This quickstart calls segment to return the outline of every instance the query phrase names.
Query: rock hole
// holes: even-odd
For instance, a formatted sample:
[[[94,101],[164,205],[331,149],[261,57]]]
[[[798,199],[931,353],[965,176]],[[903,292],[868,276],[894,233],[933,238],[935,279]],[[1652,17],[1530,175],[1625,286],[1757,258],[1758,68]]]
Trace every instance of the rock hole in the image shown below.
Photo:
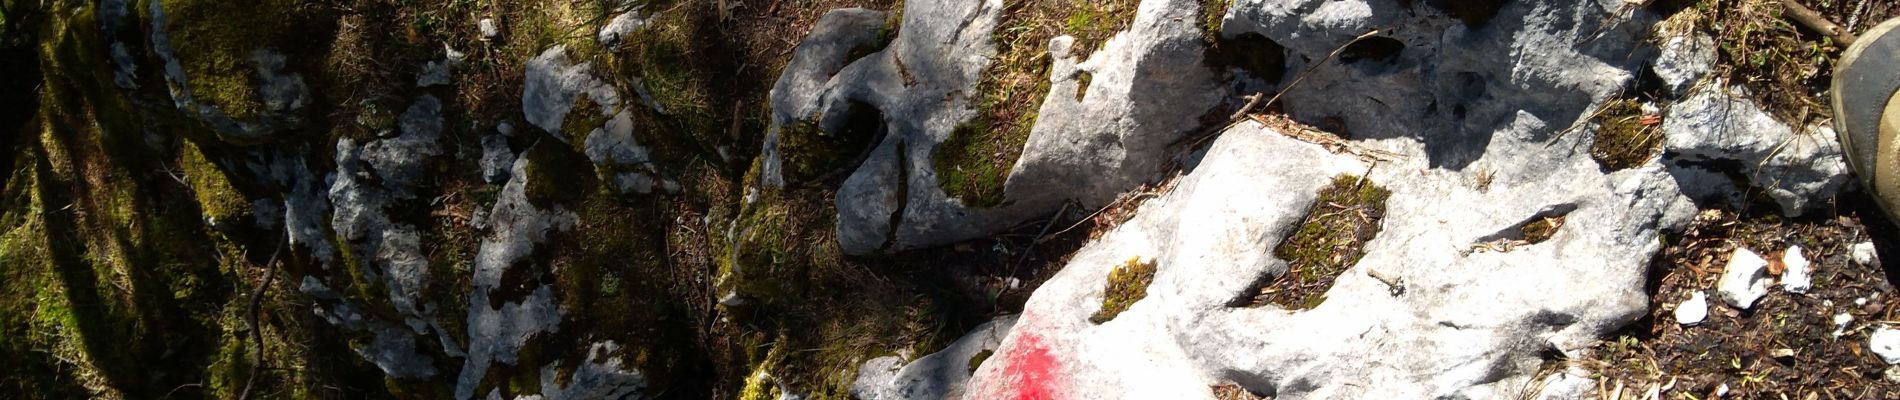
[[[1156,270],[1156,262],[1152,260],[1143,261],[1140,257],[1133,257],[1111,271],[1105,286],[1103,303],[1100,309],[1090,317],[1090,321],[1095,324],[1105,323],[1113,319],[1147,295],[1147,288],[1152,283]]]
[[[1598,109],[1593,119],[1598,128],[1592,139],[1590,154],[1604,171],[1618,171],[1637,167],[1643,165],[1663,151],[1662,114],[1647,112],[1640,101],[1632,99],[1622,99],[1608,102]]]
[[[1077,76],[1077,87],[1075,96],[1075,100],[1079,102],[1083,101],[1086,96],[1089,87],[1092,82],[1092,73],[1085,71],[1080,71]]]
[[[1696,5],[1699,1],[1691,0],[1655,0],[1644,3],[1644,8],[1653,13],[1659,16],[1658,20],[1666,20],[1673,16],[1677,13]]]
[[[1403,42],[1393,38],[1381,36],[1375,36],[1354,42],[1344,47],[1338,57],[1342,64],[1351,64],[1363,61],[1372,61],[1382,63],[1393,63],[1406,47]]]
[[[968,373],[973,374],[977,371],[982,364],[994,354],[993,350],[986,349],[977,353],[970,358],[967,363],[967,367]]]
[[[1244,387],[1234,383],[1228,383],[1211,387],[1216,400],[1260,400],[1269,399],[1268,395],[1253,392]]]
[[[886,132],[885,117],[881,110],[866,103],[852,100],[843,111],[827,113],[816,126],[807,122],[796,122],[783,128],[780,133],[780,147],[787,184],[798,185],[840,178],[868,158],[875,145],[881,141]]]
[[[1427,0],[1426,4],[1440,10],[1464,23],[1469,28],[1475,30],[1485,27],[1500,11],[1509,0]]]
[[[1567,216],[1578,207],[1574,204],[1562,204],[1549,207],[1514,225],[1499,232],[1481,238],[1475,247],[1480,250],[1507,252],[1518,247],[1540,244],[1554,237],[1564,226]]]
[[[1298,227],[1274,249],[1274,256],[1288,263],[1287,272],[1279,276],[1262,275],[1245,291],[1228,303],[1228,307],[1257,307],[1272,303],[1293,310],[1311,309],[1322,303],[1338,275],[1358,262],[1365,254],[1365,245],[1381,231],[1385,208],[1390,192],[1364,178],[1350,175],[1339,175],[1329,185],[1318,192],[1317,198]]]
[[[546,268],[531,262],[524,261],[515,263],[505,268],[496,287],[489,288],[488,305],[491,309],[499,309],[505,304],[512,302],[519,302],[525,299],[540,287],[552,281],[552,276],[546,273]]]
[[[1270,83],[1277,83],[1285,76],[1286,47],[1258,33],[1248,32],[1233,38],[1223,38],[1210,46],[1206,59],[1215,69],[1238,68],[1248,74]]]

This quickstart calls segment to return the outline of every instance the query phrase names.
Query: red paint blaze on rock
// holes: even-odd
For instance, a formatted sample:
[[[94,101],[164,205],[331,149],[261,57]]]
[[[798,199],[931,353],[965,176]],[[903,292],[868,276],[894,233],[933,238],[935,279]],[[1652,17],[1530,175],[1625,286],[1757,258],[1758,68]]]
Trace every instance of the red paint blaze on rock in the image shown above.
[[[1057,394],[1060,390],[1057,372],[1057,360],[1041,342],[1041,338],[1033,333],[1025,332],[1006,359],[1008,363],[1004,366],[1003,375],[1006,381],[1016,383],[1014,391],[1009,398],[1016,400],[1051,400],[1058,399]]]

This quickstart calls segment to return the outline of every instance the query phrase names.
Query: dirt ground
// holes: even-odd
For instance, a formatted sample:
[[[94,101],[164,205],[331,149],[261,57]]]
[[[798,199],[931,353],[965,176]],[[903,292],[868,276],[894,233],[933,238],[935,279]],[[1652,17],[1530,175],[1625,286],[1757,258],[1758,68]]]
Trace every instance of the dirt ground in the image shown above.
[[[1855,263],[1852,250],[1858,243],[1873,243],[1881,256],[1896,257],[1896,228],[1860,193],[1843,196],[1835,212],[1819,217],[1785,220],[1773,215],[1737,210],[1706,209],[1689,228],[1668,238],[1667,246],[1654,263],[1651,278],[1651,313],[1601,344],[1596,359],[1570,361],[1601,375],[1609,399],[1622,386],[1622,398],[1712,398],[1725,391],[1730,398],[1805,399],[1861,399],[1900,398],[1900,367],[1891,367],[1869,350],[1867,336],[1877,329],[1896,324],[1895,272],[1877,262]],[[1789,293],[1777,284],[1751,308],[1743,311],[1719,301],[1715,288],[1723,270],[1737,249],[1748,249],[1770,260],[1770,273],[1786,267],[1778,262],[1793,246],[1799,246],[1812,265],[1813,289],[1804,294]],[[1709,316],[1699,324],[1686,326],[1676,322],[1675,309],[1698,290],[1709,296]],[[1840,314],[1852,318],[1842,325]]]

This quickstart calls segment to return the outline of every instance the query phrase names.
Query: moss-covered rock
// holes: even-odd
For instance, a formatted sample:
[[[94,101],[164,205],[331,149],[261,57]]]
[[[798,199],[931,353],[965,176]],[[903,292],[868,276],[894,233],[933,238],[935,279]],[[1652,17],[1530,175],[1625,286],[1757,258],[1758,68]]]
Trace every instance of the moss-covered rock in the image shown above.
[[[255,54],[259,50],[282,47],[308,26],[307,15],[297,11],[310,5],[301,0],[267,0],[257,3],[210,0],[160,0],[166,17],[164,29],[188,81],[188,86],[195,101],[217,106],[233,118],[248,119],[267,111],[258,89]]]

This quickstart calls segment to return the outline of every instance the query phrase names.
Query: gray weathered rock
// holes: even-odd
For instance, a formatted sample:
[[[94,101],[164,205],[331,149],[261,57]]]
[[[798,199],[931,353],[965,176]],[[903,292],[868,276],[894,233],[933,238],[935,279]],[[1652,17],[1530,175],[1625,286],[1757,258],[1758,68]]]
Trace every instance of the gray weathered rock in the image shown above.
[[[528,62],[525,68],[524,89],[522,100],[524,114],[528,122],[546,132],[561,132],[566,117],[576,103],[578,97],[583,96],[599,106],[603,115],[611,115],[621,106],[621,97],[612,86],[598,78],[592,72],[592,64],[585,62],[575,64],[570,61],[564,46],[556,46],[545,51]],[[563,135],[556,134],[554,137],[566,140]]]
[[[163,2],[149,2],[148,11],[151,22],[151,36],[152,48],[164,64],[163,70],[174,105],[188,115],[208,124],[225,140],[242,143],[248,143],[268,139],[276,132],[301,126],[303,122],[301,111],[310,100],[311,94],[301,75],[287,70],[287,58],[283,54],[267,48],[252,49],[249,59],[258,82],[256,100],[261,106],[256,117],[239,119],[217,106],[198,101],[192,89],[192,80],[173,50],[168,31],[170,24]]]
[[[779,153],[781,132],[788,125],[800,123],[815,124],[821,121],[810,121],[812,115],[821,111],[820,101],[832,85],[845,84],[832,78],[852,60],[845,59],[856,49],[871,45],[882,36],[887,14],[883,12],[854,8],[829,11],[815,23],[812,30],[794,51],[792,58],[768,95],[772,106],[772,124],[765,137],[761,155],[762,164],[759,185],[769,188],[782,188],[785,184],[781,165],[783,158]]]
[[[444,60],[440,61],[432,61],[426,62],[417,78],[417,87],[426,87],[446,85],[450,83],[450,79],[451,69],[448,61]]]
[[[622,44],[623,39],[646,27],[648,22],[646,18],[642,16],[638,9],[620,14],[615,17],[598,32],[597,37],[598,42],[604,47],[610,49],[616,48]]]
[[[1712,72],[1716,64],[1716,45],[1713,39],[1705,33],[1691,31],[1687,32],[1665,32],[1666,37],[1652,69],[1662,80],[1667,90],[1674,96],[1685,96],[1691,87],[1701,81]]]
[[[862,400],[891,400],[935,398],[940,399],[963,398],[965,383],[979,366],[969,364],[985,352],[993,353],[1017,321],[1017,316],[1009,316],[985,323],[939,352],[922,357],[905,365],[902,357],[890,356],[868,361],[861,370],[851,389],[852,395]]]
[[[1321,305],[1308,311],[1226,307],[1234,297],[1249,296],[1250,282],[1286,272],[1287,264],[1271,255],[1335,175],[1364,173],[1368,167],[1358,158],[1335,154],[1248,122],[1226,131],[1176,189],[1143,206],[1133,219],[1078,252],[1061,272],[1038,289],[995,357],[978,370],[964,399],[1000,398],[1027,393],[1057,393],[1070,398],[1187,398],[1209,396],[1208,387],[1229,381],[1278,398],[1501,398],[1519,395],[1544,361],[1539,354],[1550,349],[1578,355],[1596,344],[1597,337],[1641,316],[1647,308],[1642,279],[1661,229],[1687,223],[1694,209],[1659,165],[1605,175],[1587,155],[1501,135],[1492,145],[1515,151],[1494,151],[1478,162],[1516,165],[1553,159],[1536,173],[1502,177],[1485,193],[1473,187],[1457,172],[1432,169],[1421,145],[1397,141],[1375,143],[1410,157],[1373,169],[1372,182],[1391,189],[1382,232],[1368,244],[1368,254],[1339,277]],[[1101,305],[1107,271],[1133,257],[1157,260],[1158,271],[1146,297],[1112,320],[1096,326],[1088,318]],[[1519,225],[1542,215],[1567,215],[1568,222],[1548,241],[1503,251],[1474,251],[1475,245],[1510,235]],[[1374,272],[1407,289],[1397,296]]]
[[[1785,215],[1796,216],[1824,207],[1849,184],[1848,169],[1831,127],[1815,126],[1799,132],[1768,114],[1747,97],[1741,87],[1730,87],[1719,80],[1697,88],[1670,108],[1663,122],[1664,146],[1673,167],[1683,169],[1692,164],[1731,164],[1750,181],[1744,183],[1761,189],[1780,205]],[[1703,187],[1718,191],[1713,193],[1690,192],[1691,196],[1703,199],[1730,196],[1734,185],[1684,185],[1685,189]],[[1715,178],[1706,174],[1700,178],[1682,177],[1686,180]],[[1719,178],[1717,182],[1727,182],[1727,178]]]
[[[514,165],[511,179],[504,186],[491,212],[490,233],[481,243],[474,265],[473,287],[469,297],[467,323],[468,347],[466,360],[455,385],[455,399],[462,400],[472,398],[478,385],[493,362],[515,363],[517,351],[535,334],[558,331],[561,319],[549,285],[540,285],[524,296],[503,300],[500,307],[493,307],[489,298],[501,282],[503,273],[510,268],[534,268],[517,262],[530,256],[535,245],[546,240],[548,233],[572,230],[579,217],[564,209],[541,210],[528,201],[525,192],[529,158],[520,158]]]
[[[393,137],[372,139],[360,144],[351,139],[343,139],[336,145],[338,176],[329,188],[329,201],[333,206],[331,225],[344,247],[337,250],[353,253],[352,258],[369,261],[359,277],[347,278],[379,283],[388,289],[387,300],[402,320],[365,319],[351,329],[367,329],[375,339],[357,352],[392,376],[407,378],[429,377],[436,373],[430,357],[417,353],[415,335],[429,333],[428,323],[434,316],[421,298],[423,289],[429,282],[428,260],[421,247],[421,231],[409,224],[392,221],[389,209],[403,202],[416,200],[414,191],[426,172],[430,157],[440,155],[439,140],[442,129],[441,103],[435,98],[424,94],[401,116],[399,133]]]
[[[493,184],[504,183],[509,177],[512,166],[515,162],[516,155],[511,151],[506,135],[498,134],[484,135],[481,142],[483,151],[480,163],[483,179],[487,182]]]
[[[933,170],[933,152],[960,124],[974,117],[969,94],[996,48],[989,41],[1000,17],[1001,2],[907,2],[901,29],[891,47],[846,66],[821,88],[810,89],[811,76],[819,76],[823,68],[791,72],[773,96],[801,100],[820,92],[816,112],[826,125],[854,102],[868,104],[886,115],[888,136],[839,191],[839,235],[844,252],[855,254],[933,246],[980,236],[1053,211],[1072,199],[1089,208],[1104,205],[1122,191],[1153,178],[1169,157],[1167,145],[1200,127],[1197,118],[1219,103],[1221,94],[1211,71],[1201,65],[1203,45],[1198,27],[1198,3],[1185,0],[1148,0],[1138,9],[1130,29],[1109,40],[1086,60],[1077,59],[1066,45],[1050,49],[1057,60],[1049,78],[1052,83],[1024,149],[1004,186],[1004,204],[994,208],[971,208],[943,191]],[[1082,73],[1094,76],[1086,97],[1075,97]],[[897,186],[875,184],[892,176],[905,182]]]
[[[1242,1],[1236,3],[1222,26],[1228,38],[1254,32],[1286,47],[1290,71],[1302,71],[1369,29],[1386,28],[1372,44],[1319,67],[1279,103],[1298,121],[1336,121],[1354,145],[1399,155],[1377,164],[1288,138],[1256,124],[1244,123],[1226,131],[1173,190],[1143,206],[1133,219],[1084,248],[1035,293],[994,359],[976,371],[964,399],[1046,394],[1072,398],[1207,398],[1210,386],[1229,382],[1280,398],[1502,398],[1522,395],[1550,349],[1575,357],[1589,351],[1599,338],[1647,312],[1643,276],[1662,231],[1685,225],[1696,209],[1667,169],[1657,163],[1607,173],[1586,153],[1594,128],[1583,123],[1601,102],[1622,91],[1647,61],[1641,44],[1655,18],[1614,1],[1506,3],[1490,26],[1473,29],[1428,7],[1407,8],[1384,1]],[[1341,275],[1317,309],[1227,308],[1258,281],[1286,272],[1287,264],[1271,255],[1334,176],[1370,172],[1372,182],[1391,190],[1382,232],[1367,245],[1367,255]],[[1157,260],[1158,272],[1144,299],[1106,324],[1091,324],[1109,270],[1133,257]],[[1569,220],[1548,241],[1495,248],[1480,245],[1521,237],[1524,223],[1559,214]],[[1545,394],[1580,397],[1589,387],[1569,384],[1576,391]],[[1484,188],[1472,183],[1474,173],[1492,177]]]

